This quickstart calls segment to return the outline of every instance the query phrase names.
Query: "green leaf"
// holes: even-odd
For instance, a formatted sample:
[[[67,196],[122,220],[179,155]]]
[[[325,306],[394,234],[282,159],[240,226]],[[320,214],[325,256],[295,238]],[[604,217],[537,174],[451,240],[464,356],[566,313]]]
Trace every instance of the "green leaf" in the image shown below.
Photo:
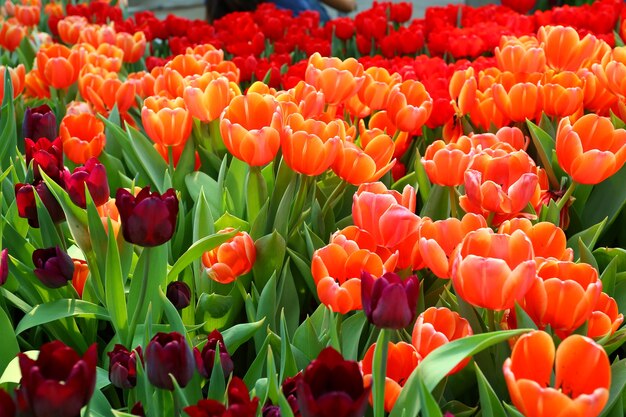
[[[16,156],[17,140],[17,131],[15,115],[15,110],[13,96],[13,86],[10,73],[7,69],[4,73],[4,79],[0,80],[4,86],[4,96],[0,110],[0,168],[7,169],[11,164],[12,159]]]
[[[179,333],[186,336],[186,330],[182,320],[178,312],[170,300],[166,296],[162,289],[163,288],[159,288],[159,294],[166,318],[171,327],[171,330]]]
[[[425,203],[420,213],[422,217],[426,216],[434,220],[441,220],[449,218],[450,209],[449,188],[447,187],[435,184],[431,188],[428,199]]]
[[[15,332],[14,332],[12,324],[4,309],[0,309],[0,335],[2,335],[2,343],[0,343],[0,374],[4,372],[9,363],[13,360],[20,351]]]
[[[256,382],[263,376],[263,373],[267,356],[268,349],[270,341],[270,336],[268,334],[260,348],[256,352],[256,356],[252,363],[249,367],[244,377],[244,381],[247,387],[254,386]]]
[[[281,313],[281,356],[279,380],[282,381],[288,377],[293,377],[298,371],[298,369],[294,357],[288,331],[284,313],[284,309]]]
[[[325,346],[321,343],[319,339],[316,331],[309,317],[307,317],[301,325],[295,331],[293,339],[293,345],[304,353],[309,361],[314,360]],[[352,358],[347,357],[345,353],[342,352],[345,359],[356,360],[356,356]]]
[[[163,180],[163,175],[168,169],[168,165],[163,158],[153,146],[153,142],[136,129],[128,124],[126,126],[126,132],[129,140],[128,141],[133,149],[146,173],[149,175],[150,183],[155,185],[155,186],[161,193],[165,191]]]
[[[546,132],[529,120],[527,120],[527,125],[531,134],[532,141],[537,152],[541,165],[545,170],[551,185],[557,187],[559,183],[551,163],[551,158],[555,148],[555,140]]]
[[[226,388],[225,381],[225,377],[221,363],[220,353],[219,349],[219,345],[216,346],[213,367],[210,377],[208,392],[208,399],[212,399],[221,402],[223,401]]]
[[[614,362],[611,367],[611,385],[609,391],[609,398],[603,410],[602,417],[606,416],[613,406],[616,401],[620,400],[625,387],[626,387],[626,359],[622,359],[622,360]]]
[[[506,410],[509,417],[526,417],[522,414],[515,408],[513,406],[506,403],[504,403],[504,407]]]
[[[501,331],[479,334],[452,341],[436,349],[425,358],[412,373],[405,385],[389,417],[416,417],[420,409],[420,404],[416,404],[414,399],[419,395],[419,384],[421,380],[430,391],[456,366],[467,357],[474,355],[489,347],[525,333],[529,329],[521,329],[509,331]]]
[[[507,417],[506,413],[501,403],[493,389],[476,363],[474,364],[478,385],[482,415],[483,417]]]
[[[264,261],[255,263],[252,270],[257,288],[263,289],[269,278],[273,274],[279,275],[283,264],[286,251],[286,244],[285,240],[276,230],[270,234],[262,237],[255,242],[256,254],[257,259]]]
[[[537,326],[532,319],[520,305],[516,301],[515,306],[515,316],[517,323],[517,328],[522,328],[537,329]]]
[[[200,171],[197,171],[190,174],[185,177],[185,182],[188,191],[194,201],[198,201],[202,189],[204,192],[205,196],[212,196],[207,200],[212,214],[216,217],[222,214],[221,199],[217,196],[222,195],[217,182],[212,178],[206,174]]]
[[[367,319],[363,311],[359,311],[348,318],[342,323],[341,330],[342,354],[346,360],[358,360],[358,351],[360,338]]]
[[[105,290],[105,301],[111,316],[111,320],[116,332],[122,341],[127,341],[128,323],[128,318],[124,285],[125,281],[122,275],[119,252],[114,233],[110,232],[108,238],[108,245],[106,259]],[[108,224],[109,230],[113,230],[110,218]]]
[[[57,320],[64,318],[80,316],[80,317],[95,318],[102,320],[110,320],[109,313],[104,307],[82,300],[72,299],[61,299],[42,304],[37,306],[24,316],[16,328],[15,334],[19,334],[31,328]]]
[[[444,417],[438,405],[436,400],[426,387],[422,380],[419,383],[419,403],[423,404],[421,416],[425,417]]]
[[[262,328],[265,321],[265,317],[260,320],[255,322],[238,324],[227,329],[222,332],[223,339],[228,351],[231,355],[244,343],[254,336],[258,330]]]
[[[584,206],[581,217],[582,227],[588,228],[606,219],[607,225],[611,225],[614,222],[626,203],[626,187],[623,186],[626,182],[626,165],[615,174],[604,181],[594,186],[592,191]]]
[[[574,252],[574,260],[578,260],[580,256],[579,243],[579,238],[581,239],[583,244],[592,251],[603,229],[607,222],[607,218],[603,218],[605,219],[600,222],[593,225],[582,231],[575,234],[569,238],[567,242],[567,246],[571,248]]]
[[[276,273],[273,273],[267,283],[267,285],[263,289],[260,296],[257,308],[256,316],[256,320],[260,320],[267,317],[267,324],[271,330],[276,328],[275,324],[277,300],[276,287]]]

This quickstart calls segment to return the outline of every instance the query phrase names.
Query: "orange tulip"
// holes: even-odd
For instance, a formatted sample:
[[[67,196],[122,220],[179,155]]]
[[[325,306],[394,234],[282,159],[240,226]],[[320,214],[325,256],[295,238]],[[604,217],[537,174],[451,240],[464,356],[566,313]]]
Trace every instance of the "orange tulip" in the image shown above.
[[[64,43],[69,44],[74,44],[78,43],[79,37],[82,30],[85,27],[89,24],[88,20],[82,16],[75,16],[67,16],[60,20],[57,25],[58,32],[61,39]]]
[[[105,145],[106,138],[104,132],[104,123],[98,119],[95,115],[88,113],[83,113],[78,115],[66,115],[61,122],[59,132],[61,138],[63,143],[63,150],[66,156],[73,162],[77,164],[84,164],[90,157],[98,157],[101,153]]]
[[[430,307],[418,316],[412,332],[412,344],[422,358],[426,357],[437,348],[454,340],[460,339],[473,334],[469,322],[458,314],[445,307]],[[465,367],[471,358],[467,357],[454,368],[450,371],[449,375],[456,373]]]
[[[207,43],[203,44],[199,44],[192,48],[187,48],[186,55],[196,55],[204,61],[213,66],[221,64],[224,60],[224,53],[222,49],[219,49],[210,44]]]
[[[602,292],[599,297],[593,310],[588,322],[588,328],[587,337],[600,338],[607,336],[613,335],[624,321],[624,316],[619,311],[615,299]]]
[[[401,158],[409,148],[412,142],[412,136],[410,136],[408,132],[402,132],[397,129],[394,123],[389,117],[388,112],[384,111],[378,111],[370,117],[367,130],[363,120],[359,120],[359,138],[362,146],[366,146],[373,139],[381,134],[386,134],[394,138],[394,149],[393,158]]]
[[[429,178],[432,183],[444,186],[455,186],[463,184],[464,180],[464,174],[469,166],[474,152],[472,146],[471,141],[465,137],[461,137],[456,143],[446,143],[442,140],[438,140],[429,145],[424,156],[420,159]]]
[[[498,67],[503,71],[509,71],[515,73],[525,73],[544,72],[546,65],[546,58],[544,50],[538,46],[532,46],[526,47],[520,43],[515,42],[511,42],[496,48],[494,52]]]
[[[184,88],[183,97],[186,105],[192,116],[203,122],[209,122],[218,119],[223,111],[234,97],[241,94],[239,88],[236,84],[231,82],[225,77],[213,72],[208,72],[195,79],[189,81],[189,85]]]
[[[40,19],[41,5],[31,5],[15,4],[15,16],[20,23],[25,26],[35,26],[39,24]]]
[[[573,335],[564,340],[555,351],[554,343],[550,335],[542,331],[534,331],[524,335],[516,342],[511,355],[504,363],[503,371],[507,386],[513,403],[525,417],[543,417],[598,416],[608,400],[611,377],[611,370],[609,360],[605,350],[591,339],[578,335]],[[553,379],[554,387],[550,386]]]
[[[117,78],[117,74],[88,64],[83,69],[78,81],[79,89],[82,97],[94,105],[96,111],[105,115],[109,113],[116,104],[120,113],[126,113],[135,103],[135,84],[127,81],[123,82]]]
[[[12,52],[18,48],[22,40],[26,34],[26,29],[22,26],[19,23],[16,18],[9,18],[9,19],[2,21],[0,27],[0,46]]]
[[[254,242],[248,233],[244,232],[238,232],[235,236],[211,251],[205,252],[202,257],[202,262],[209,278],[222,284],[227,284],[232,282],[238,277],[251,271],[256,258],[256,250]],[[228,233],[234,230],[233,228],[226,228],[217,233]]]
[[[121,49],[111,44],[104,43],[99,45],[95,51],[87,55],[87,63],[88,63],[112,72],[119,72],[123,63],[124,51]]]
[[[532,244],[526,235],[519,230],[510,235],[502,234],[494,234],[491,229],[483,228],[467,234],[453,256],[452,281],[457,295],[469,303],[481,307],[499,311],[513,308],[516,301],[521,302],[536,280],[536,267]]]
[[[13,100],[22,93],[25,85],[25,68],[23,64],[19,64],[16,68],[11,68],[0,65],[0,80],[2,80],[0,84],[0,98],[3,102],[4,98],[4,82],[5,74],[8,69],[13,91]]]
[[[573,181],[583,184],[596,184],[603,181],[617,172],[626,163],[626,129],[615,129],[610,119],[593,114],[587,114],[572,124],[569,118],[562,119],[558,126],[556,142],[556,149],[557,159],[561,168],[571,176]]]
[[[578,73],[579,78],[583,81],[583,94],[584,92],[583,104],[584,108],[592,112],[602,116],[609,116],[609,110],[618,100],[617,96],[607,88],[606,84],[600,81],[600,77],[597,76],[592,72],[586,69],[581,69]]]
[[[361,119],[367,117],[372,113],[372,109],[371,109],[361,101],[358,95],[355,95],[350,98],[344,102],[344,111],[348,113],[351,118],[357,118]],[[332,114],[331,117],[335,117]]]
[[[89,268],[87,263],[83,260],[77,259],[73,259],[74,267],[74,271],[72,279],[72,285],[75,289],[81,299],[83,294],[83,293],[86,282],[89,275]]]
[[[163,146],[177,146],[185,143],[190,135],[192,128],[192,118],[189,112],[186,108],[182,97],[171,100],[164,97],[154,96],[144,99],[144,105],[141,112],[143,125],[147,134],[154,142]]]
[[[429,118],[432,111],[433,102],[430,96],[423,85],[419,81],[407,80],[401,84],[394,86],[390,93],[387,109],[389,116],[399,130],[407,132],[417,132]]]
[[[617,47],[605,55],[601,62],[592,65],[593,72],[597,77],[602,86],[609,90],[609,91],[623,100],[626,95],[626,82],[624,78],[626,75],[626,47]]]
[[[452,76],[449,82],[449,94],[452,100],[456,101],[461,115],[469,113],[468,106],[474,106],[476,97],[477,85],[477,81],[475,75],[474,67],[470,67],[464,70],[457,70]]]
[[[123,51],[123,61],[126,63],[133,63],[139,61],[144,55],[147,43],[145,35],[142,31],[138,31],[133,34],[122,32],[116,34],[115,45]]]
[[[502,84],[493,84],[492,89],[494,101],[499,110],[507,116],[511,120],[517,122],[523,122],[527,119],[534,120],[540,116],[542,107],[541,91],[538,86],[532,83],[521,83],[513,85],[508,91]]]
[[[78,38],[78,42],[83,42],[97,48],[99,45],[104,44],[115,45],[116,36],[116,32],[112,24],[110,25],[103,25],[89,24],[81,28]]]
[[[121,226],[121,221],[120,217],[119,212],[115,203],[115,198],[111,198],[104,204],[100,206],[96,207],[100,218],[104,227],[106,233],[109,233],[108,225],[110,219],[113,230],[116,240]],[[139,187],[135,187],[135,191],[134,194],[136,195],[140,189]]]
[[[394,86],[402,82],[402,77],[397,73],[390,74],[387,70],[381,67],[370,67],[365,72],[365,80],[358,93],[361,102],[372,110],[381,110],[386,108],[391,90]]]
[[[362,149],[352,142],[347,140],[342,143],[332,168],[336,175],[353,185],[357,185],[378,180],[394,166],[395,160],[391,161],[394,151],[394,142],[387,134],[382,134],[377,136],[373,139]]]
[[[52,16],[61,18],[64,14],[63,9],[63,7],[61,3],[56,3],[53,1],[51,1],[44,6],[44,13],[49,16],[52,17]]]
[[[516,230],[522,230],[529,238],[533,246],[535,257],[539,263],[548,258],[552,258],[564,261],[573,261],[573,252],[571,248],[567,248],[567,238],[563,229],[549,222],[541,222],[534,224],[528,219],[522,218],[515,218],[502,223],[498,229],[498,233],[512,234]]]
[[[77,81],[80,67],[77,62],[75,65],[70,58],[72,53],[67,47],[59,44],[54,44],[49,46],[42,46],[36,56],[37,67],[45,80],[50,86],[59,89],[63,89],[68,87]]]
[[[539,28],[537,36],[539,42],[543,43],[547,65],[551,68],[558,71],[573,71],[575,72],[581,68],[583,64],[599,45],[599,41],[595,36],[588,34],[581,40],[577,31],[573,27],[553,26],[543,26]]]
[[[250,93],[244,96],[238,96],[233,99],[223,112],[220,124],[220,130],[225,146],[231,154],[252,166],[262,166],[274,159],[280,147],[280,138],[283,123],[280,107],[273,96]]]
[[[423,218],[419,228],[419,244],[416,248],[420,253],[420,257],[424,263],[438,278],[449,279],[451,271],[452,263],[450,257],[455,249],[469,232],[482,228],[487,227],[486,220],[480,215],[470,213],[466,213],[461,220],[454,218],[450,218],[443,220],[433,221],[428,217]]]
[[[147,97],[155,94],[154,83],[155,85],[155,80],[153,76],[149,73],[145,71],[141,71],[128,74],[126,81],[135,85],[136,92],[140,97],[144,99]]]
[[[278,96],[277,99],[281,101],[289,99],[296,105],[299,112],[305,119],[315,118],[323,114],[325,101],[323,93],[318,91],[312,86],[301,80],[295,87],[287,91],[287,95]]]
[[[24,82],[25,82],[25,93],[28,97],[45,98],[50,98],[50,90],[48,85],[38,69],[33,69],[28,73],[26,74]]]
[[[386,370],[384,394],[384,407],[385,411],[390,412],[397,400],[402,388],[412,372],[417,366],[422,359],[413,346],[405,342],[400,342],[396,343],[388,342],[388,353],[386,365]],[[364,386],[370,386],[372,379],[372,368],[374,352],[377,343],[373,343],[367,351],[361,363],[361,368],[363,375]]]
[[[305,81],[323,93],[327,104],[334,106],[347,100],[358,92],[362,85],[365,79],[363,66],[355,58],[349,58],[342,62],[339,58],[326,58],[315,52],[309,59],[307,68],[305,74]]]
[[[284,133],[281,137],[281,147],[284,160],[290,168],[299,173],[311,176],[319,175],[326,171],[334,161],[341,143],[345,138],[345,129],[342,121],[332,121],[328,124],[311,119],[305,120],[300,114],[296,113],[288,117]]]
[[[537,271],[539,278],[526,295],[522,305],[524,309],[537,325],[542,329],[549,325],[556,333],[562,339],[570,334],[584,323],[590,317],[602,290],[602,283],[599,279],[597,270],[590,265],[583,263],[575,263],[567,261],[547,260],[540,265]]]
[[[485,131],[490,129],[492,125],[499,128],[508,124],[510,120],[507,114],[500,110],[500,109],[496,104],[493,96],[493,92],[490,86],[484,93],[478,92],[476,105],[470,109],[470,118],[474,125],[481,127]]]

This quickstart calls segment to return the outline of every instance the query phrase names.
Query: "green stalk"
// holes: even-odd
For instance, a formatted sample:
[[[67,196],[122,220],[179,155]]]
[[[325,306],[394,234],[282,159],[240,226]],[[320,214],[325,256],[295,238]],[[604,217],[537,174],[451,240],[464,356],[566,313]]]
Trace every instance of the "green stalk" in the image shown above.
[[[384,417],[384,401],[386,373],[388,350],[388,344],[390,336],[389,330],[383,328],[381,330],[375,346],[372,373],[373,395],[373,401],[374,417]]]
[[[563,209],[569,200],[575,189],[577,184],[576,182],[572,181],[569,186],[565,193],[557,203],[557,207],[559,212]]]
[[[129,328],[128,339],[126,345],[128,349],[132,349],[132,345],[137,325],[141,310],[146,298],[149,276],[149,272],[151,249],[150,247],[145,247],[146,255],[144,261],[145,262],[144,273],[141,284],[139,296],[133,315],[131,319]]]

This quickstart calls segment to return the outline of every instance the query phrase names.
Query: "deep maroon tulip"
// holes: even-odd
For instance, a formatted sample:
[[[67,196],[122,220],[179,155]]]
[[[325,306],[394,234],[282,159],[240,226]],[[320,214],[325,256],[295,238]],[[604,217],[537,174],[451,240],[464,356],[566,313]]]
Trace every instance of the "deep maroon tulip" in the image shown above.
[[[216,329],[211,332],[208,336],[208,340],[200,354],[199,348],[194,348],[194,355],[196,360],[196,364],[201,375],[206,378],[210,378],[213,369],[215,358],[216,349],[219,344],[220,360],[224,374],[227,377],[233,372],[234,366],[233,362],[227,350],[220,332]]]
[[[81,167],[77,167],[71,175],[66,171],[64,175],[65,183],[65,187],[71,200],[79,207],[86,208],[86,201],[85,184],[96,206],[100,206],[106,203],[110,197],[110,191],[108,183],[106,169],[96,158],[91,158]]]
[[[364,388],[363,379],[357,362],[344,360],[340,353],[328,346],[305,369],[302,380],[297,383],[297,399],[301,415],[305,417],[362,417],[366,410],[370,387]]]
[[[28,138],[36,142],[41,138],[52,139],[58,137],[58,131],[56,117],[53,111],[48,105],[45,104],[41,106],[33,108],[26,108],[23,120],[22,129],[23,137]]]
[[[4,285],[6,282],[8,278],[8,249],[4,248],[0,253],[0,286]]]
[[[150,193],[150,185],[141,190],[135,198],[128,190],[121,188],[117,190],[115,203],[118,209],[121,218],[123,235],[126,241],[141,246],[148,247],[161,245],[171,239],[176,227],[176,223],[179,207],[178,201],[174,189],[168,189],[162,196],[157,192]]]
[[[133,415],[141,417],[145,417],[145,411],[141,403],[139,402],[137,402],[132,408],[130,412]]]
[[[48,212],[53,222],[57,223],[63,221],[65,217],[62,208],[56,199],[49,190],[45,182],[39,181],[35,185],[19,183],[15,185],[15,191],[19,217],[27,219],[30,226],[35,228],[39,228],[39,221],[37,213],[36,201],[34,193],[36,191]]]
[[[415,275],[411,276],[404,280],[394,273],[386,273],[377,279],[364,270],[361,277],[361,289],[363,309],[369,321],[376,326],[381,328],[400,329],[408,326],[415,317],[419,293],[419,281]]]
[[[109,379],[114,386],[124,389],[129,389],[136,386],[137,378],[137,369],[136,365],[137,361],[137,356],[134,351],[130,351],[120,344],[116,344],[112,352],[108,352],[110,362],[109,365]],[[142,351],[139,345],[135,350],[139,356],[139,360],[143,363]]]
[[[233,377],[228,387],[227,393],[228,397],[228,408],[217,401],[213,400],[200,400],[197,405],[185,407],[184,410],[190,417],[252,417],[256,416],[256,412],[259,400],[257,397],[250,399],[248,390],[244,382],[239,377]]]
[[[291,408],[294,417],[301,417],[297,400],[297,387],[298,383],[302,378],[302,373],[300,372],[293,377],[287,378],[283,381],[281,390]],[[263,407],[262,411],[263,417],[280,417],[281,415],[279,406],[273,405],[269,402]]]
[[[50,288],[58,288],[62,287],[72,280],[75,266],[71,257],[57,246],[44,249],[38,249],[33,252],[32,257],[33,263],[35,267],[34,273],[43,284]]]
[[[190,287],[184,282],[180,281],[174,281],[167,285],[166,295],[168,299],[174,306],[177,310],[181,310],[185,308],[190,305],[191,293]]]
[[[42,346],[36,362],[23,353],[18,354],[21,374],[20,388],[16,391],[18,408],[22,415],[37,417],[79,417],[81,408],[87,404],[93,395],[96,379],[97,349],[96,344],[92,345],[86,352],[82,358],[72,349],[60,341],[53,341]]]
[[[146,370],[148,378],[151,384],[159,388],[173,390],[174,386],[169,374],[172,374],[180,387],[185,387],[192,378],[194,370],[194,357],[190,348],[184,336],[177,332],[165,333],[160,332],[156,334],[147,346],[145,354]]]
[[[0,417],[15,417],[16,411],[16,407],[13,398],[7,392],[0,388]]]
[[[50,177],[58,183],[62,175],[65,170],[63,162],[63,150],[61,137],[51,140],[44,137],[36,141],[26,138],[25,141],[26,163],[28,166],[33,160],[33,171],[35,180],[42,180],[40,170],[42,170]]]
[[[265,417],[281,417],[280,407],[275,405],[273,405],[271,403],[265,404],[262,409],[262,416]]]

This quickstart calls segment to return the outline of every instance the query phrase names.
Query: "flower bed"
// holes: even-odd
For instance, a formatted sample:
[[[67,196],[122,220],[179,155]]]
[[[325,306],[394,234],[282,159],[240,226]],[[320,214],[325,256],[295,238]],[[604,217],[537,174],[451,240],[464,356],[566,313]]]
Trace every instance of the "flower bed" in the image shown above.
[[[292,14],[264,4],[254,12],[230,14],[212,24],[170,16],[160,21],[149,12],[126,17],[123,9],[101,2],[73,5],[5,2],[0,30],[2,48],[0,130],[1,227],[0,282],[0,417],[201,416],[474,416],[623,416],[626,285],[625,215],[626,189],[626,57],[623,1],[603,0],[579,7],[566,6],[527,15],[503,6],[429,8],[424,19],[412,20],[410,3],[380,3],[352,19],[338,18],[321,27],[316,13]]]

